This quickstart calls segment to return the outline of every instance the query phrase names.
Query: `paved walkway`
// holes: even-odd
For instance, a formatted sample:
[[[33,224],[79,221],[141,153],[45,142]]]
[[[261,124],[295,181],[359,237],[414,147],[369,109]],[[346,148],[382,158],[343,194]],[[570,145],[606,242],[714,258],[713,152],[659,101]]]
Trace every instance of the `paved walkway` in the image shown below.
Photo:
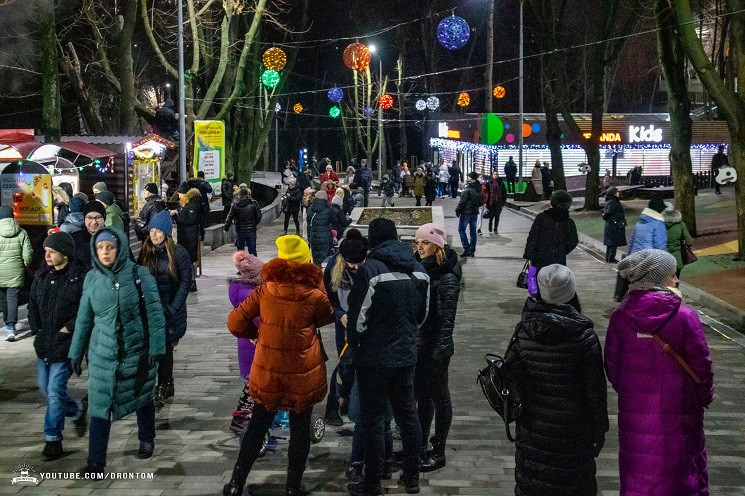
[[[91,482],[80,480],[46,480],[36,488],[10,484],[18,464],[27,464],[35,472],[72,472],[82,468],[87,452],[87,438],[77,438],[69,425],[64,443],[68,456],[53,462],[42,462],[44,402],[35,387],[35,358],[30,336],[15,343],[0,343],[0,494],[207,495],[218,494],[230,475],[239,443],[227,428],[242,385],[236,361],[235,341],[223,326],[229,309],[226,278],[235,273],[230,263],[231,247],[224,247],[206,256],[204,276],[198,280],[199,292],[189,296],[189,330],[175,352],[176,397],[158,414],[155,457],[141,462],[134,457],[138,445],[134,415],[113,424],[108,456],[109,472],[154,472],[152,481],[110,480]],[[506,440],[502,424],[483,398],[474,378],[486,352],[503,352],[517,322],[526,294],[515,286],[515,278],[523,263],[521,257],[530,221],[513,211],[504,210],[499,237],[487,235],[480,239],[476,257],[464,263],[464,289],[458,311],[455,338],[456,354],[451,364],[451,385],[454,407],[454,419],[447,450],[448,467],[422,477],[422,494],[511,495],[513,489],[514,447]],[[745,495],[745,455],[742,414],[745,409],[743,352],[740,346],[712,331],[708,335],[716,372],[716,397],[706,415],[711,491],[715,495]],[[351,446],[350,423],[340,429],[329,428],[322,442],[312,447],[305,482],[316,494],[343,494],[346,481],[344,475]],[[615,275],[611,268],[580,248],[569,256],[568,264],[577,275],[579,291],[586,313],[595,323],[603,340],[608,317],[615,305],[611,298]],[[257,462],[248,485],[255,495],[282,494],[286,464],[286,444]],[[598,461],[598,480],[602,495],[618,495],[616,419],[616,396],[609,387],[611,431]],[[259,232],[259,256],[266,261],[276,254],[272,240],[281,230],[280,220]],[[447,227],[460,253],[452,200],[436,200],[445,207]],[[86,385],[86,374],[71,380],[71,390],[80,396]],[[322,331],[329,347],[333,344],[333,328],[329,326]],[[398,491],[393,480],[386,484],[392,494]],[[323,414],[323,405],[316,406],[316,414]],[[407,199],[395,202],[399,205],[413,203]]]

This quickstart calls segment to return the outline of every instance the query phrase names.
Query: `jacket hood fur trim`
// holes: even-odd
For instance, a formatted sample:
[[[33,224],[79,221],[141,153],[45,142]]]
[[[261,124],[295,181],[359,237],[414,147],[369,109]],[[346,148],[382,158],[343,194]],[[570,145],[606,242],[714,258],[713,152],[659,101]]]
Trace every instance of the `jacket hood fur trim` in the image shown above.
[[[189,203],[191,199],[196,198],[200,198],[202,193],[196,188],[191,188],[184,196],[179,199],[179,206],[184,207]]]
[[[262,282],[267,283],[271,282],[278,283],[287,283],[296,284],[324,291],[323,278],[323,273],[320,268],[313,264],[309,263],[302,264],[282,259],[275,258],[264,265],[262,269]]]

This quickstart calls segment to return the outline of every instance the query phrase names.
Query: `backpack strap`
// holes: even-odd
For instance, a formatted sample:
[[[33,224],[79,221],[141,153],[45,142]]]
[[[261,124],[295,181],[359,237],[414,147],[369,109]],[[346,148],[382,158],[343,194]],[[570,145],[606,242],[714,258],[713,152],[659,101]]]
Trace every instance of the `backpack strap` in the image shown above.
[[[138,306],[144,334],[145,338],[145,344],[149,349],[149,332],[146,308],[145,309],[144,296],[142,290],[141,280],[138,273],[138,265],[133,263],[132,270],[133,279],[138,295]]]

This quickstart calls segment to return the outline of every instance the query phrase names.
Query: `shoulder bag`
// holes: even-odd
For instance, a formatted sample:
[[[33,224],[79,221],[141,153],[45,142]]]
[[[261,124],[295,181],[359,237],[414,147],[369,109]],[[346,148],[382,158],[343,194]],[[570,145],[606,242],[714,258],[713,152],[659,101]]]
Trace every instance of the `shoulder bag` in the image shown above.
[[[681,258],[684,265],[688,265],[693,263],[697,261],[698,257],[694,254],[691,247],[685,243],[684,235],[681,229],[681,236],[680,240],[681,248]]]
[[[530,265],[530,261],[526,261],[522,269],[517,278],[516,287],[523,289],[528,289],[528,274]]]
[[[483,393],[490,405],[500,416],[504,422],[507,438],[514,443],[519,434],[519,421],[522,407],[518,383],[514,370],[514,361],[494,354],[485,354],[487,366],[480,370],[477,377],[477,381],[481,387]],[[516,339],[516,330],[507,349],[508,352]],[[516,425],[515,435],[513,437],[510,426],[513,421]]]

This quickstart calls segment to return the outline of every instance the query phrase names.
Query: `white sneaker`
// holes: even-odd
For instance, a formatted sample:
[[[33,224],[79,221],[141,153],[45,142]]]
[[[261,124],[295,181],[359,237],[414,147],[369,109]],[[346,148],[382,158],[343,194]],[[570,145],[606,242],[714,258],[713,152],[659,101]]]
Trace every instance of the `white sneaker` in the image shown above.
[[[11,332],[8,332],[5,339],[6,341],[11,342],[15,341],[16,339],[15,333]]]

